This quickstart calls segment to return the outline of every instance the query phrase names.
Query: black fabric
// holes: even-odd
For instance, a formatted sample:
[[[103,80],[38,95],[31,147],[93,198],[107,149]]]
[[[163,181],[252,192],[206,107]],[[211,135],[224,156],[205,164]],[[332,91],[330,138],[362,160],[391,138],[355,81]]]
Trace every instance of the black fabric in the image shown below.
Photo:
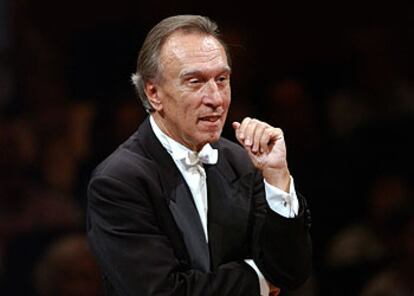
[[[311,250],[302,197],[300,214],[297,218],[286,219],[269,210],[265,199],[262,176],[253,166],[242,147],[225,139],[221,139],[212,145],[220,151],[217,165],[206,166],[208,194],[208,223],[209,245],[201,243],[204,237],[199,216],[191,199],[191,194],[184,180],[169,154],[158,141],[151,129],[147,118],[137,132],[95,169],[88,188],[88,239],[102,269],[109,295],[236,295],[259,296],[259,285],[256,272],[243,261],[253,257],[257,265],[271,282],[283,288],[293,288],[303,283],[310,274]]]

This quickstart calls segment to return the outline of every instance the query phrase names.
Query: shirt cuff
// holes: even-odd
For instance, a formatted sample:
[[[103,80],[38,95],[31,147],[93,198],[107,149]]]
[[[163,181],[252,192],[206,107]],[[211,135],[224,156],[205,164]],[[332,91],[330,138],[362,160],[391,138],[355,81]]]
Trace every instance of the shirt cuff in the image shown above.
[[[245,262],[252,267],[255,271],[257,275],[259,280],[260,290],[260,295],[263,296],[268,296],[270,291],[270,288],[266,280],[263,275],[258,268],[252,259],[246,259]]]
[[[292,176],[290,176],[290,184],[289,193],[286,192],[274,186],[269,184],[266,180],[264,180],[265,188],[265,194],[267,202],[270,208],[275,212],[284,217],[288,218],[292,218],[298,215],[299,208],[299,204],[294,185],[294,181]]]

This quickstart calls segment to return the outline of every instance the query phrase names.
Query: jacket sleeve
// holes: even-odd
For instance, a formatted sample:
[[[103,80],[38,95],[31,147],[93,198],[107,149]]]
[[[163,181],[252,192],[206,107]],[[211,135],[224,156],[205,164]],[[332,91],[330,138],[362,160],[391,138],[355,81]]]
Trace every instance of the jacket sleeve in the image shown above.
[[[298,215],[293,218],[287,218],[280,215],[270,209],[265,201],[262,176],[258,173],[257,175],[254,195],[255,209],[255,218],[253,234],[253,244],[252,248],[253,256],[256,264],[263,274],[266,279],[276,286],[281,288],[290,290],[295,289],[302,285],[311,274],[312,264],[312,249],[309,231],[310,225],[310,212],[308,208],[304,197],[298,194],[300,206]]]
[[[147,193],[149,189],[142,186],[128,184],[114,177],[98,175],[91,179],[88,189],[88,203],[87,224],[88,238],[92,251],[96,257],[106,280],[106,285],[111,287],[112,295],[161,295],[186,295],[190,296],[204,295],[209,296],[230,295],[235,296],[239,295],[254,296],[259,295],[259,284],[255,271],[243,261],[231,262],[225,264],[210,272],[203,272],[190,268],[178,258],[170,240],[163,230],[156,212],[156,208]]]

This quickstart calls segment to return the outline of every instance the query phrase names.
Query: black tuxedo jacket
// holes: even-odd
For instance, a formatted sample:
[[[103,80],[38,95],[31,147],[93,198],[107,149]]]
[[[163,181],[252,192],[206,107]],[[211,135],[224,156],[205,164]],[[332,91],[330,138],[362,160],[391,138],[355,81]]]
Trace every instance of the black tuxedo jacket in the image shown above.
[[[88,188],[88,237],[92,250],[101,266],[108,295],[232,295],[259,296],[259,285],[256,272],[243,261],[251,257],[268,280],[281,288],[294,288],[305,281],[311,271],[311,247],[306,220],[304,199],[300,197],[300,214],[295,218],[285,218],[270,210],[265,200],[263,178],[253,166],[244,148],[223,138],[212,145],[219,150],[218,164],[206,166],[208,193],[208,244],[205,240],[201,223],[188,186],[172,159],[153,133],[147,118],[133,135],[94,170]]]

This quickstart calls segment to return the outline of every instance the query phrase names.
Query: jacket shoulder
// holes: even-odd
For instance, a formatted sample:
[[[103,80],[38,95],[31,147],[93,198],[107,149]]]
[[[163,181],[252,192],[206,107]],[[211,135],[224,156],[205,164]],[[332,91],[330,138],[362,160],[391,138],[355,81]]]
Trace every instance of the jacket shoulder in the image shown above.
[[[136,184],[137,180],[151,178],[151,172],[155,172],[155,164],[139,147],[138,143],[134,143],[134,135],[122,144],[96,167],[92,173],[91,179],[102,177],[107,177],[117,179],[130,184]]]

